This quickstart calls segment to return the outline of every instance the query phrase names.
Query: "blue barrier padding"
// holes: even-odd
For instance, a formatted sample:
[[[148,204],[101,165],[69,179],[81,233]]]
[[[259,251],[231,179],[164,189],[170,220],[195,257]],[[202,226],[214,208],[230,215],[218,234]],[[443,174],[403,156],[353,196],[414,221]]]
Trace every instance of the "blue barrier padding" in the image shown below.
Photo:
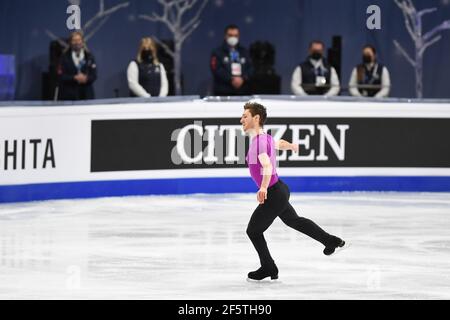
[[[233,193],[256,192],[257,188],[251,178],[234,177],[232,178],[193,178],[171,179],[127,180],[103,181],[75,182],[32,184],[0,186],[0,203],[33,201],[55,199],[88,198],[137,195],[159,195],[205,193]],[[291,192],[327,192],[350,191],[388,191],[411,192],[450,192],[450,177],[404,177],[382,177],[378,176],[358,177],[282,177],[283,181],[288,184]]]

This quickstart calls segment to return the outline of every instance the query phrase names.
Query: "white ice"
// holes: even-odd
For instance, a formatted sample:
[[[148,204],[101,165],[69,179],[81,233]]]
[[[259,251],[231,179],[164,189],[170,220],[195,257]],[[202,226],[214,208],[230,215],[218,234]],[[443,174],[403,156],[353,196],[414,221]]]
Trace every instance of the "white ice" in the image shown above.
[[[255,194],[237,194],[133,197],[48,201],[0,205],[0,299],[264,299],[450,299],[450,193],[348,193],[304,194],[296,193],[291,195],[291,202],[299,214],[312,219],[329,232],[344,238],[350,245],[347,249],[329,257],[322,254],[323,245],[285,226],[278,218],[265,234],[272,254],[280,271],[280,280],[274,283],[248,283],[245,275],[258,267],[258,257],[245,233],[247,222],[257,204]]]

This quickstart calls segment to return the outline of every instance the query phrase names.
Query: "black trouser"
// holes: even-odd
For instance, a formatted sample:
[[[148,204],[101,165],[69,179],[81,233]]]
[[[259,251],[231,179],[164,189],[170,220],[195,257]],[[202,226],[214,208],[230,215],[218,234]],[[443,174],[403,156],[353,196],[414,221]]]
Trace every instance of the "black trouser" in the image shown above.
[[[259,204],[252,215],[247,228],[247,234],[252,242],[259,256],[260,260],[262,266],[271,266],[274,262],[269,252],[263,233],[272,223],[276,217],[280,217],[283,222],[290,227],[298,231],[303,233],[327,246],[332,237],[311,220],[298,216],[295,210],[289,202],[290,194],[288,186],[280,180],[275,184],[268,188],[267,198],[263,204]]]

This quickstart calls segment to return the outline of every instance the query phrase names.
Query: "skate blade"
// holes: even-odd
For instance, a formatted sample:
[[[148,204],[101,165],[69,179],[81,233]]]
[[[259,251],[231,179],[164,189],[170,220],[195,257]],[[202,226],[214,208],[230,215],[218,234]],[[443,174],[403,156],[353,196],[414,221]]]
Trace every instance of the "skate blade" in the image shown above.
[[[255,283],[275,283],[279,281],[279,279],[278,278],[274,279],[273,280],[270,276],[268,277],[267,277],[261,280],[257,280],[249,278],[245,279],[248,281],[246,282]]]
[[[337,247],[334,252],[334,253],[329,256],[333,256],[349,248],[350,247],[350,243],[347,241],[346,240],[344,246],[340,247]]]

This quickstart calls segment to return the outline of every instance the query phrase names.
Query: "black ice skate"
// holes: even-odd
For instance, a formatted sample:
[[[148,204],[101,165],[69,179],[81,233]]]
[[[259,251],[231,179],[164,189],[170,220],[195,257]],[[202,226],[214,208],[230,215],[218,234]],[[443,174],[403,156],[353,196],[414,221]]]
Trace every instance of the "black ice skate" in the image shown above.
[[[268,277],[272,278],[269,280],[274,280],[278,279],[278,269],[276,265],[274,264],[273,266],[267,267],[260,267],[258,270],[254,271],[248,273],[248,281],[260,281]]]
[[[337,237],[333,236],[332,238],[331,245],[327,246],[323,251],[324,254],[326,255],[330,255],[334,253],[337,248],[341,248],[345,245],[345,241]]]

